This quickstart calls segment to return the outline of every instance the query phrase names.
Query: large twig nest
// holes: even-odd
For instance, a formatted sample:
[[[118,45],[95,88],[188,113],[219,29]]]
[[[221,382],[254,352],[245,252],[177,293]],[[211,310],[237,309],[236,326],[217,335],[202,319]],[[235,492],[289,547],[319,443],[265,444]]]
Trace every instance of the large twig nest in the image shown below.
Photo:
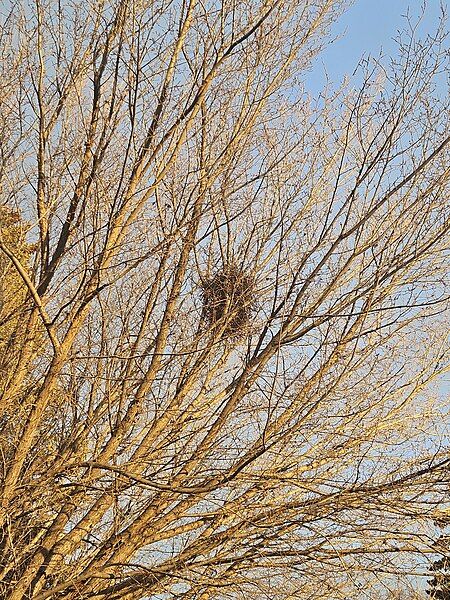
[[[212,328],[223,330],[223,335],[230,337],[241,337],[247,333],[256,301],[255,283],[253,277],[247,274],[238,266],[232,264],[219,271],[210,279],[203,282],[203,316]]]

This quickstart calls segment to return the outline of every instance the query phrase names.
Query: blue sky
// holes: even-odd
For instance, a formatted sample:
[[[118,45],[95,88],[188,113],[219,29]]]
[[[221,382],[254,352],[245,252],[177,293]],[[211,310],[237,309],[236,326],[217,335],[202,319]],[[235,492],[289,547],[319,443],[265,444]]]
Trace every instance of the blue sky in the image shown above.
[[[396,47],[393,39],[399,30],[405,28],[406,22],[404,16],[409,11],[410,15],[417,18],[421,14],[422,0],[355,0],[354,3],[334,26],[332,30],[333,36],[342,36],[321,54],[307,80],[308,89],[312,92],[320,90],[323,86],[326,72],[333,83],[339,83],[346,74],[352,74],[360,57],[369,54],[378,56],[381,49],[385,55],[391,55],[396,53]],[[441,11],[441,0],[427,0],[425,14],[420,27],[421,32],[432,32],[436,29]]]
[[[385,56],[391,56],[397,54],[395,39],[398,31],[404,29],[407,24],[405,16],[408,12],[414,22],[422,13],[423,0],[355,0],[353,4],[335,24],[332,30],[333,37],[341,37],[325,49],[318,58],[313,68],[306,78],[307,91],[313,94],[318,93],[323,87],[326,81],[325,72],[333,84],[339,84],[345,75],[351,76],[360,58],[364,55],[379,56],[381,50]],[[422,20],[419,29],[420,34],[434,33],[439,23],[439,19],[442,15],[441,5],[449,12],[449,3],[445,0],[427,0]],[[448,395],[450,388],[450,379],[447,375],[442,382],[442,392]]]

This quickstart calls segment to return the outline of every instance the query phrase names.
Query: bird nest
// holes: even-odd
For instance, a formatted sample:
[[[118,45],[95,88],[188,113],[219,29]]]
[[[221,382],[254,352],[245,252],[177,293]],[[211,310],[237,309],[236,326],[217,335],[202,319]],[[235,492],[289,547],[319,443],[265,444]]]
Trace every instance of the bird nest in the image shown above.
[[[222,330],[222,334],[228,337],[242,337],[248,330],[255,304],[256,296],[254,279],[240,268],[235,265],[230,265],[214,275],[211,279],[204,281],[202,286],[203,296],[203,316],[211,327],[217,330]]]

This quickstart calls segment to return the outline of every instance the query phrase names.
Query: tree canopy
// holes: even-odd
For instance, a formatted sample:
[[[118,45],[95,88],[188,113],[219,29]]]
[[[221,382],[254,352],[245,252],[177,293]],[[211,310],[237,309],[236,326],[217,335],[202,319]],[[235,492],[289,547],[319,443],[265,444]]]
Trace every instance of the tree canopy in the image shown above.
[[[448,370],[449,146],[449,97],[443,76],[449,63],[444,20],[439,31],[421,39],[410,21],[398,39],[398,54],[389,61],[362,61],[356,82],[311,98],[304,84],[305,74],[326,43],[330,26],[346,6],[339,0],[194,0],[10,1],[3,3],[0,32],[0,229],[0,394],[0,596],[6,600],[84,599],[137,600],[313,599],[380,598],[383,591],[424,572],[423,554],[433,551],[433,521],[448,515],[449,457],[446,440],[447,411],[440,386]]]

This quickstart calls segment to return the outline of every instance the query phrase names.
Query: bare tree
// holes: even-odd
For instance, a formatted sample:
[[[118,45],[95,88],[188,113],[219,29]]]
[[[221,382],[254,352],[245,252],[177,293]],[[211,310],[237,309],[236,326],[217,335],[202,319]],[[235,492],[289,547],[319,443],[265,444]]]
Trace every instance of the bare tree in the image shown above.
[[[367,61],[359,69],[360,86],[308,98],[302,76],[320,50],[330,25],[345,5],[337,0],[144,0],[52,2],[4,2],[1,32],[1,215],[16,215],[16,224],[3,219],[0,244],[6,316],[1,322],[1,431],[0,594],[5,600],[84,599],[355,598],[390,578],[406,577],[432,547],[429,526],[447,510],[450,458],[443,439],[445,417],[438,384],[450,364],[444,319],[448,315],[449,187],[448,97],[444,80],[447,55],[444,29],[420,42],[412,24],[398,40],[399,54],[389,65]]]

